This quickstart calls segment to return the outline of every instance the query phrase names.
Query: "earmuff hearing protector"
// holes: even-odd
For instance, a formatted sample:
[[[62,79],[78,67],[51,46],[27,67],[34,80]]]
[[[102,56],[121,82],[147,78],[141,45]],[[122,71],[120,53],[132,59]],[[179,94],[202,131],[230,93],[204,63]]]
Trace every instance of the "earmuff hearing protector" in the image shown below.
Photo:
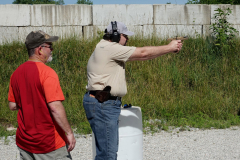
[[[117,22],[116,21],[112,22],[114,21],[111,22],[112,26],[112,31],[111,40],[112,42],[116,42],[119,43],[120,39],[120,35],[118,31],[116,30],[118,30],[117,26]]]

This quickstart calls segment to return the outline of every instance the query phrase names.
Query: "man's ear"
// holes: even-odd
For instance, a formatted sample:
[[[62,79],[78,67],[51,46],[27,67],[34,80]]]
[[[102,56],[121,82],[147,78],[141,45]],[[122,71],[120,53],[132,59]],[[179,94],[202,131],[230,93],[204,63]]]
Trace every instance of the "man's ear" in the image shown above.
[[[43,53],[40,48],[39,51],[42,55]]]

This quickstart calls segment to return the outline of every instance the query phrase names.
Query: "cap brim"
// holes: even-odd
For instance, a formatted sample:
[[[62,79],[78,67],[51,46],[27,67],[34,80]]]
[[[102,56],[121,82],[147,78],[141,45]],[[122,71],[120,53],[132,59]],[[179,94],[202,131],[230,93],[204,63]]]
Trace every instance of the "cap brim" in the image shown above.
[[[54,42],[58,40],[60,38],[57,36],[49,36],[51,37],[44,42]]]
[[[134,32],[128,31],[123,33],[121,33],[129,36],[135,35],[134,34]]]

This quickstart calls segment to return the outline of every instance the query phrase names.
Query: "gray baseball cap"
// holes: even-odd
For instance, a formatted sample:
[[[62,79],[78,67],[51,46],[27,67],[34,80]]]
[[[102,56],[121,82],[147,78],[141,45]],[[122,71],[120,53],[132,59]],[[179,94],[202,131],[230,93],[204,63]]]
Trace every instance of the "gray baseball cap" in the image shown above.
[[[117,22],[116,20],[117,24],[118,31],[120,34],[124,34],[130,36],[134,35],[134,32],[128,31],[128,30],[125,24],[121,22]],[[112,29],[112,24],[110,23],[107,27],[107,32],[111,34],[113,32]]]
[[[37,47],[44,43],[48,42],[52,42],[57,41],[59,37],[57,36],[50,36],[46,33],[40,30],[38,31],[32,31],[31,34],[30,32],[26,38],[25,43],[25,44],[27,48],[28,49],[32,49]]]

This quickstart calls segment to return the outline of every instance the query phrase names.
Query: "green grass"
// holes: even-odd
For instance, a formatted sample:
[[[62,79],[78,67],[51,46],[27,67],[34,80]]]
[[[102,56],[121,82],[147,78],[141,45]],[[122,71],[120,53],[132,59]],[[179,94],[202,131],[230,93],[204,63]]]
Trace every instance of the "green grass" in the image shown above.
[[[15,135],[16,131],[15,130],[11,131],[6,130],[6,127],[5,126],[1,126],[0,124],[0,137],[5,137]]]
[[[184,46],[181,52],[177,54],[171,53],[155,59],[146,61],[126,62],[126,76],[128,88],[128,93],[123,99],[123,104],[130,103],[134,106],[141,106],[142,112],[143,120],[156,119],[164,120],[164,124],[155,124],[160,128],[166,129],[170,126],[188,126],[204,128],[208,128],[212,127],[219,128],[225,128],[234,125],[239,125],[240,121],[239,116],[240,98],[240,73],[240,41],[235,39],[235,44],[231,48],[220,51],[215,48],[209,39],[196,38],[198,39],[190,39],[184,42]],[[81,40],[74,38],[62,40],[54,44],[53,61],[47,64],[56,71],[59,77],[61,86],[66,99],[63,103],[64,104],[69,121],[73,127],[77,127],[77,132],[82,133],[90,133],[91,130],[87,121],[82,104],[83,95],[86,91],[85,87],[87,83],[86,67],[89,58],[100,39],[96,38],[92,40]],[[27,53],[24,43],[15,43],[0,45],[0,123],[4,126],[11,124],[17,127],[17,112],[10,111],[8,107],[8,88],[10,76],[17,67],[28,59]],[[170,43],[156,38],[146,39],[136,37],[130,39],[128,45],[140,47],[143,46],[162,45]],[[144,123],[144,126],[149,125]]]

